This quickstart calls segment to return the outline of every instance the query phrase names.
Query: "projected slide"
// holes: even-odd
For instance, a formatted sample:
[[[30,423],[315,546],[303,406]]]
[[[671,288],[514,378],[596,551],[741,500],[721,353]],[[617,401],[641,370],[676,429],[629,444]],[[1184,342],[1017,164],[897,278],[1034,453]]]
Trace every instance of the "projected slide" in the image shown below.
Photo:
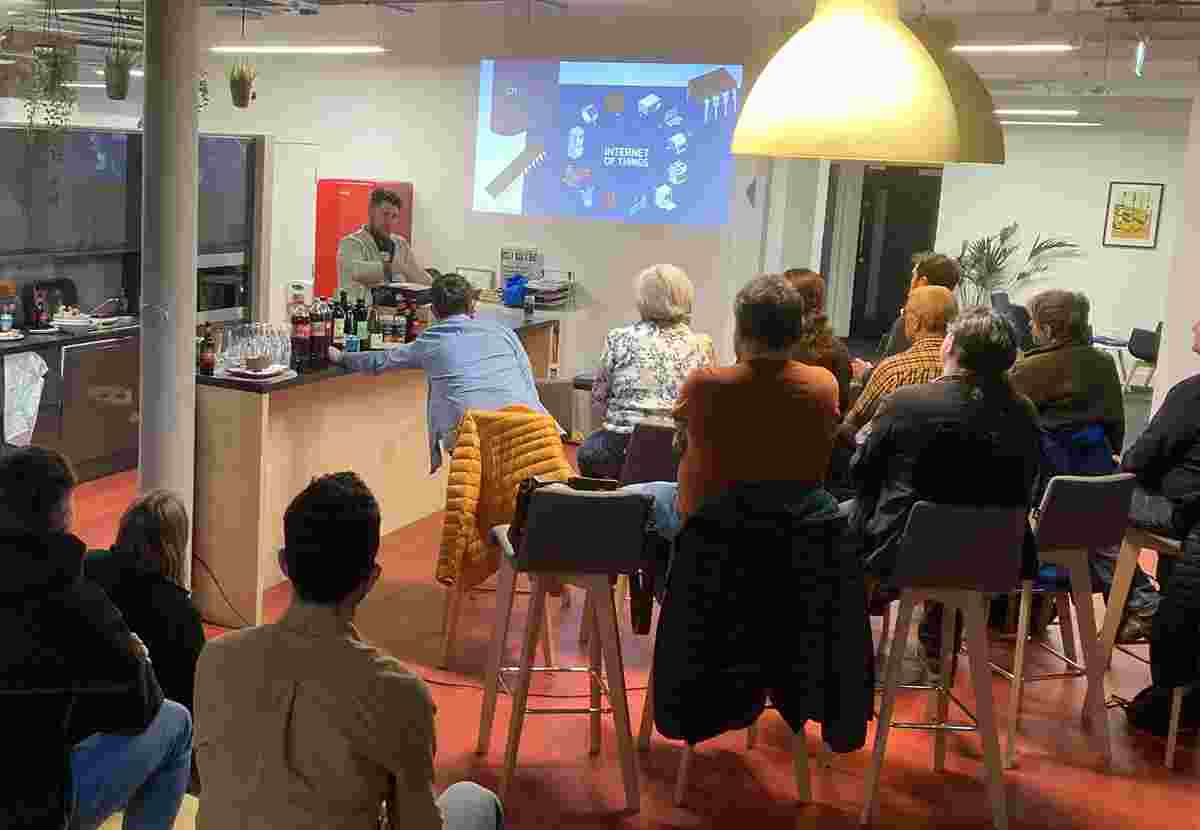
[[[719,225],[726,222],[734,163],[729,150],[742,98],[743,70],[741,66],[613,62],[595,62],[494,59],[481,62],[479,118],[473,186],[473,210],[531,217],[576,217],[651,224]]]

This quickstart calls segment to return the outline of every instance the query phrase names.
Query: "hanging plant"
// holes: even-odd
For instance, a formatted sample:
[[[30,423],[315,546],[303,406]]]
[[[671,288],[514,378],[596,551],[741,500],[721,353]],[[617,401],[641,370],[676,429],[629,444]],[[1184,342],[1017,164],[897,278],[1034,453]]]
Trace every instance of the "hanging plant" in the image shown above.
[[[34,46],[33,57],[29,77],[21,86],[21,96],[24,100],[28,136],[32,137],[35,130],[44,129],[56,136],[68,127],[78,98],[76,90],[66,85],[74,81],[78,74],[78,64],[73,49],[57,45]]]
[[[229,70],[229,79],[232,101],[235,107],[246,109],[256,97],[253,87],[257,75],[257,71],[254,65],[240,61]]]
[[[124,100],[128,97],[131,71],[141,57],[141,48],[125,34],[126,27],[132,25],[134,21],[123,14],[120,3],[118,1],[112,31],[105,58],[105,69],[104,73],[107,97],[112,100]]]
[[[196,104],[196,109],[197,113],[203,112],[207,107],[211,100],[208,75],[206,71],[202,71],[197,80],[197,86],[196,91],[197,95]]]

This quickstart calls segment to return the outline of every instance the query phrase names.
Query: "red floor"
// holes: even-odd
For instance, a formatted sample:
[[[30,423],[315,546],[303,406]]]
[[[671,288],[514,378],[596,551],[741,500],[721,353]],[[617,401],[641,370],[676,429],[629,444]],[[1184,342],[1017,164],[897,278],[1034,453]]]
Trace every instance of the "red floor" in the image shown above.
[[[743,734],[730,734],[701,746],[692,768],[688,809],[674,808],[671,797],[680,747],[656,735],[649,755],[640,759],[641,813],[625,814],[612,725],[607,723],[602,756],[589,758],[587,718],[575,716],[531,716],[527,718],[518,771],[507,805],[510,826],[519,828],[584,827],[682,828],[744,825],[749,828],[855,827],[860,809],[868,751],[836,757],[833,770],[813,772],[815,804],[801,808],[794,801],[786,726],[775,714],[767,714],[757,749],[746,751]],[[1085,683],[1080,680],[1051,680],[1027,686],[1017,767],[1005,776],[1013,828],[1189,828],[1199,826],[1200,778],[1193,741],[1185,738],[1174,773],[1162,768],[1163,741],[1131,733],[1120,710],[1109,711],[1116,770],[1101,772],[1099,756],[1078,720]],[[502,697],[491,752],[482,759],[473,754],[481,700],[478,686],[491,628],[493,596],[475,594],[465,608],[458,647],[448,673],[434,669],[440,636],[442,591],[432,577],[441,517],[437,514],[388,536],[381,553],[384,579],[362,607],[358,622],[365,636],[396,654],[431,683],[438,708],[438,778],[442,786],[467,778],[495,788],[498,783],[509,709]],[[932,772],[931,739],[922,733],[893,731],[883,775],[878,827],[925,828],[987,827],[990,823],[977,738],[952,735],[945,775]],[[111,544],[120,511],[133,495],[132,474],[83,485],[77,499],[77,531],[93,546]],[[633,718],[640,716],[649,652],[648,641],[625,632],[624,644]],[[1148,683],[1148,668],[1119,653],[1109,676],[1110,690],[1129,698]],[[535,681],[536,706],[552,698],[583,695],[565,705],[586,704],[586,687],[577,679],[560,677]],[[560,612],[562,662],[580,662],[576,641],[582,600]],[[898,717],[919,718],[925,709],[919,693],[907,692],[901,698]],[[268,595],[267,614],[273,620],[286,606],[289,591],[283,585]],[[994,691],[1002,729],[1006,728],[1007,683],[996,677]],[[518,601],[509,649],[511,658],[524,620],[524,603]],[[964,670],[957,689],[961,699],[971,701],[970,678]],[[1032,666],[1059,671],[1033,648]],[[815,749],[817,729],[810,726],[810,747]],[[995,646],[998,658],[1008,649]]]

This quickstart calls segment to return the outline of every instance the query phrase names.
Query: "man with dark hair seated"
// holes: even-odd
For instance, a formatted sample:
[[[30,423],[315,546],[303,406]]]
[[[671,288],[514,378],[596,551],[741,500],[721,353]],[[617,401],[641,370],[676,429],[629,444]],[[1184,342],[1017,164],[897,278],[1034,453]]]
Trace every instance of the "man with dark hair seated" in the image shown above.
[[[497,410],[514,405],[524,405],[538,412],[546,413],[537,390],[529,358],[520,340],[512,329],[497,323],[474,319],[476,292],[465,278],[457,274],[444,274],[435,278],[431,292],[435,324],[424,330],[413,342],[384,350],[349,353],[333,348],[329,350],[330,361],[353,370],[377,373],[392,369],[421,368],[429,378],[428,428],[432,473],[442,465],[442,451],[451,454],[457,441],[457,427],[467,409]]]
[[[381,511],[372,493],[359,477],[346,471],[316,479],[294,499],[284,515],[284,545],[279,562],[296,592],[291,606],[280,622],[230,633],[207,644],[197,666],[195,700],[197,758],[204,790],[197,826],[206,830],[377,827],[385,804],[391,827],[409,830],[492,830],[503,825],[500,804],[495,795],[471,783],[458,783],[434,798],[435,708],[425,683],[394,659],[364,642],[353,624],[356,609],[382,575],[376,558],[380,542]]]
[[[963,505],[1029,507],[1039,463],[1039,434],[1036,409],[1029,400],[1011,389],[1006,374],[1017,356],[1016,335],[1010,323],[993,310],[973,307],[957,317],[942,343],[944,374],[933,382],[898,389],[883,403],[852,463],[852,473],[859,486],[858,499],[845,507],[850,514],[852,530],[864,541],[864,565],[885,591],[911,509],[919,501]],[[919,632],[930,670],[937,673],[941,650],[941,605],[928,607]],[[969,551],[970,540],[947,540]]]
[[[129,628],[103,590],[83,577],[84,542],[69,533],[75,476],[66,459],[56,452],[34,447],[13,452],[0,459],[0,621],[0,702],[13,764],[0,779],[0,824],[6,827],[96,828],[117,811],[125,810],[125,827],[167,830],[174,825],[190,775],[192,724],[186,707],[163,699],[144,644]]]
[[[821,487],[827,473],[838,415],[838,383],[827,369],[805,365],[790,358],[804,330],[805,306],[796,288],[783,275],[764,275],[753,280],[738,293],[734,307],[738,364],[734,366],[695,370],[683,386],[674,413],[685,447],[677,481],[631,485],[626,488],[654,497],[656,529],[665,537],[673,540],[689,514],[739,482],[798,482],[797,495],[830,498]],[[776,426],[777,440],[766,440],[755,424],[764,418]]]

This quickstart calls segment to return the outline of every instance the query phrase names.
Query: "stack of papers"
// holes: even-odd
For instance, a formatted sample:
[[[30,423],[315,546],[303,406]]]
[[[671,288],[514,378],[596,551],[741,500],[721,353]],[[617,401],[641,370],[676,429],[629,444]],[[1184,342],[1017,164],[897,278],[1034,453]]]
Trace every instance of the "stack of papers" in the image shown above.
[[[543,277],[536,280],[531,280],[528,284],[528,290],[534,293],[536,308],[560,308],[566,306],[570,299],[573,285],[570,281],[559,277]]]

